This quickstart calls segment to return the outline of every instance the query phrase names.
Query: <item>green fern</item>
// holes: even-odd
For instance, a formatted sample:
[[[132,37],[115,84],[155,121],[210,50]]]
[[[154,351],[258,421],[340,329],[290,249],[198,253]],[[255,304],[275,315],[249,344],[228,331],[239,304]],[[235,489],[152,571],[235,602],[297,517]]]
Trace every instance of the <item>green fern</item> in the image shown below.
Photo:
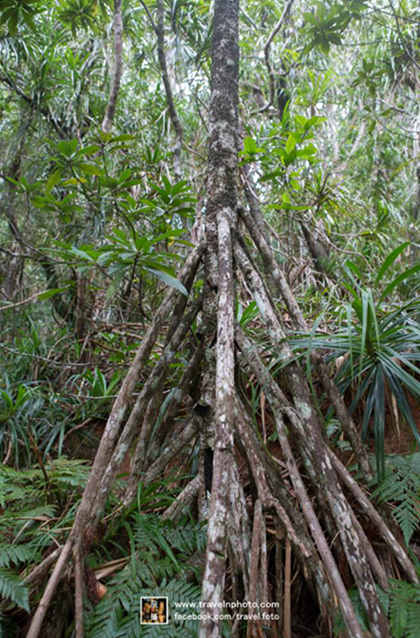
[[[187,520],[178,525],[160,520],[157,516],[141,514],[133,512],[130,521],[125,521],[124,526],[131,542],[131,560],[123,570],[107,585],[108,591],[104,599],[94,608],[87,610],[87,638],[130,638],[162,636],[176,638],[181,635],[188,638],[197,636],[198,620],[174,621],[171,604],[179,602],[200,602],[201,586],[186,581],[186,576],[193,572],[187,560],[196,553],[202,551],[205,546],[206,529],[203,525]],[[159,627],[141,626],[140,621],[140,597],[151,595],[168,596],[171,620],[169,626]]]
[[[19,576],[5,569],[0,569],[0,597],[9,600],[29,613],[29,593],[28,588]]]
[[[34,561],[38,559],[39,555],[30,544],[20,545],[10,545],[2,543],[0,545],[0,567],[8,567],[12,564],[17,565],[21,563]]]
[[[0,464],[0,504],[4,505],[7,501],[1,500],[4,498],[11,499],[6,495],[17,493],[17,498],[21,497],[21,487],[25,486],[26,495],[28,491],[37,493],[46,486],[44,472],[39,468],[20,470],[16,470],[8,466]],[[75,487],[84,487],[90,470],[89,463],[84,460],[79,460],[69,459],[64,455],[44,465],[47,474],[49,483],[57,486],[66,488]]]
[[[192,523],[189,521],[185,521],[176,526],[175,526],[170,522],[168,522],[165,530],[165,537],[172,547],[184,554],[192,553],[197,550],[202,552],[205,551],[207,539],[207,533],[205,525],[201,523]]]
[[[373,492],[372,497],[378,497],[379,502],[385,502],[392,503],[393,507],[393,516],[400,527],[403,533],[406,544],[408,545],[415,531],[420,528],[420,507],[419,503],[420,491],[420,453],[410,454],[412,455],[400,456],[388,456],[386,462],[386,471],[385,478]]]
[[[390,579],[390,590],[384,591],[377,587],[377,593],[384,612],[388,615],[390,623],[390,630],[392,638],[418,638],[420,635],[420,585],[396,580]],[[369,631],[369,624],[357,589],[351,589],[349,594],[354,610],[363,630]],[[345,631],[345,624],[340,611],[337,616],[334,626],[334,635],[339,636]]]
[[[58,503],[63,510],[63,501],[68,498],[76,501],[85,485],[89,472],[89,465],[83,460],[70,460],[65,457],[61,457],[45,465],[48,480],[47,482],[43,471],[39,468],[18,471],[4,465],[0,465],[0,507],[6,510],[0,517],[0,530],[5,531],[17,524],[20,520],[44,516],[53,517],[56,509],[54,502]]]
[[[420,586],[400,581],[391,580],[391,589],[389,593],[389,601],[390,619],[393,638],[418,638],[420,635]]]
[[[40,468],[18,471],[4,465],[0,465],[0,536],[3,542],[0,543],[0,596],[11,603],[29,611],[29,589],[15,571],[15,567],[25,563],[28,567],[38,563],[44,551],[51,543],[51,534],[72,523],[74,516],[74,506],[87,479],[89,468],[85,461],[74,461],[61,457],[45,465],[48,481]],[[52,520],[48,529],[41,525],[47,519],[54,519],[56,512],[66,509],[66,514],[60,517],[56,523]]]
[[[164,581],[158,586],[150,584],[147,588],[138,576],[137,569],[133,570],[130,566],[110,584],[106,597],[98,604],[87,618],[86,638],[139,638],[144,636],[149,638],[162,636],[177,638],[182,635],[188,638],[195,638],[197,634],[198,620],[174,620],[172,607],[174,603],[189,601],[198,604],[201,593],[201,587],[182,581],[171,580],[168,584]],[[145,627],[140,624],[140,596],[167,596],[169,600],[170,614],[170,626],[158,627]]]
[[[32,501],[42,498],[42,493],[39,487],[34,485],[34,481],[38,475],[38,471],[34,470],[17,471],[5,465],[0,465],[0,507],[4,508],[10,504],[19,501]]]
[[[84,460],[72,459],[62,456],[46,465],[46,470],[51,484],[61,489],[78,488],[84,488],[90,471],[90,467],[88,462]]]
[[[409,610],[406,633],[407,638],[418,638],[420,635],[420,606],[418,598],[417,602],[409,606]]]

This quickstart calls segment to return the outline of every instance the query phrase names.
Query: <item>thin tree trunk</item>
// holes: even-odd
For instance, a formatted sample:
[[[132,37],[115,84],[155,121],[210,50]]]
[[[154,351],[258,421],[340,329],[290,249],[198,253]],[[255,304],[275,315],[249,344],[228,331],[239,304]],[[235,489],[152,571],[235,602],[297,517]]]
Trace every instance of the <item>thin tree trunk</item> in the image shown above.
[[[80,551],[74,552],[74,568],[75,590],[75,638],[84,638],[83,604],[83,557]]]
[[[180,181],[182,177],[181,164],[181,152],[183,136],[182,126],[177,113],[173,96],[173,92],[168,72],[165,50],[164,27],[164,5],[163,0],[158,0],[157,6],[158,16],[157,24],[155,28],[158,41],[158,58],[165,90],[168,106],[169,116],[175,132],[175,136],[173,162],[174,175],[176,180]]]
[[[116,107],[121,81],[122,68],[123,46],[123,26],[121,4],[123,0],[114,0],[114,65],[111,86],[110,94],[104,118],[102,124],[102,129],[104,133],[109,133],[114,119]]]
[[[220,635],[219,604],[223,601],[226,566],[229,499],[229,488],[233,458],[233,430],[235,385],[234,370],[234,282],[231,225],[235,223],[237,204],[237,117],[239,58],[238,33],[239,0],[216,0],[214,10],[212,56],[212,89],[210,115],[209,169],[207,191],[206,229],[211,230],[207,238],[214,278],[211,284],[213,291],[207,289],[211,296],[218,292],[216,363],[216,380],[214,418],[214,433],[215,437],[212,487],[208,528],[206,562],[202,590],[202,600],[206,613],[200,625],[200,638],[215,638]],[[214,266],[217,259],[217,272]]]

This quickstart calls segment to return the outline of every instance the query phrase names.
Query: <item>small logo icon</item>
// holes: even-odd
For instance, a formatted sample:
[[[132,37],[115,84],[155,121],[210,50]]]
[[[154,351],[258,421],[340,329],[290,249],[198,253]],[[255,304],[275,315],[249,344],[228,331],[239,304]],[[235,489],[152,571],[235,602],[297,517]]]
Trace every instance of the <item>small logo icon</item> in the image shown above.
[[[168,597],[141,597],[140,602],[141,624],[159,624],[168,624]]]

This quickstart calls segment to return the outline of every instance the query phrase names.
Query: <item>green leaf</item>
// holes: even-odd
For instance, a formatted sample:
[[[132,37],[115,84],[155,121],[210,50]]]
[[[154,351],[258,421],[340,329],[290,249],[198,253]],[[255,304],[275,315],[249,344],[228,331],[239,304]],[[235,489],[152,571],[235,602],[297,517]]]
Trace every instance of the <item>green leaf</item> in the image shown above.
[[[298,157],[307,158],[313,158],[313,156],[317,153],[317,149],[316,148],[313,144],[310,144],[297,151],[297,155]]]
[[[77,156],[78,155],[90,156],[95,154],[100,151],[100,146],[98,145],[90,145],[81,149],[77,152]]]
[[[347,267],[357,276],[360,281],[362,280],[362,274],[359,268],[353,261],[348,259],[347,261],[346,259],[345,266]]]
[[[107,300],[111,299],[113,296],[117,291],[123,280],[125,276],[126,272],[127,269],[123,269],[120,273],[115,275],[113,278],[111,283],[107,290],[106,297]]]
[[[120,173],[118,180],[121,183],[126,181],[131,177],[132,171],[131,169],[127,168]],[[138,181],[141,183],[141,180]]]
[[[165,272],[161,271],[155,269],[147,268],[148,271],[168,285],[176,289],[188,298],[188,292],[184,285],[177,279],[173,277]]]
[[[7,23],[10,33],[11,36],[14,37],[17,35],[17,27],[19,18],[19,14],[17,10],[12,13],[10,13]]]
[[[36,32],[37,29],[35,24],[31,15],[27,13],[22,11],[22,17],[27,26],[34,32]]]
[[[62,172],[63,172],[61,168],[58,168],[50,175],[47,181],[45,189],[47,193],[51,193],[50,192],[60,181],[62,176]]]
[[[295,161],[297,157],[297,152],[295,147],[291,152],[291,153],[286,155],[283,160],[285,165],[285,166],[289,166],[291,164]]]
[[[58,142],[56,146],[59,153],[68,158],[69,158],[76,152],[78,145],[78,139],[74,139],[72,140],[65,141],[65,140]]]
[[[77,256],[82,258],[83,260],[87,260],[91,262],[95,262],[95,257],[89,252],[86,251],[73,246],[72,246],[70,250],[71,253]]]
[[[85,163],[81,163],[77,165],[78,170],[79,169],[84,173],[88,175],[97,176],[101,176],[101,172],[98,168],[98,167],[92,164]]]
[[[296,145],[296,140],[294,136],[290,133],[286,142],[285,149],[287,154],[289,155],[294,149]]]
[[[48,299],[56,295],[57,294],[64,292],[68,289],[66,288],[54,288],[56,289],[51,289],[44,292],[38,295],[37,300],[38,301]]]
[[[324,38],[320,41],[319,45],[321,50],[324,54],[328,54],[330,50],[330,42],[325,38]]]
[[[255,154],[257,151],[257,147],[256,143],[253,138],[247,136],[244,140],[244,148],[247,154]]]
[[[419,264],[407,270],[394,279],[386,288],[380,297],[379,301],[381,301],[387,297],[401,282],[410,277],[414,274],[420,271],[420,264]]]
[[[406,248],[411,242],[405,242],[399,246],[389,254],[383,263],[379,270],[375,280],[375,284],[378,284],[381,280],[383,276],[388,269],[396,259]]]
[[[309,23],[317,28],[318,28],[319,24],[316,18],[313,13],[305,12],[303,14],[304,19]]]
[[[337,45],[341,45],[342,43],[342,41],[339,35],[335,33],[331,33],[328,37],[329,42],[330,42]]]

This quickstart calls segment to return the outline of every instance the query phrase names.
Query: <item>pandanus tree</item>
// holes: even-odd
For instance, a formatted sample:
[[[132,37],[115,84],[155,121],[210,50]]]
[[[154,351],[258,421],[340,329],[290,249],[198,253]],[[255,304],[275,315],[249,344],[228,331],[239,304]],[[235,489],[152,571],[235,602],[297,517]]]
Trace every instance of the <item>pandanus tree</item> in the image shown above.
[[[267,601],[281,602],[283,588],[273,588],[273,578],[269,576],[267,534],[275,537],[275,574],[280,576],[283,547],[289,568],[292,555],[319,609],[324,635],[333,636],[333,623],[339,611],[349,636],[358,638],[366,635],[348,590],[354,585],[371,635],[382,638],[390,635],[389,618],[377,591],[390,589],[390,572],[384,566],[392,563],[406,581],[419,585],[418,574],[387,509],[373,503],[365,493],[375,473],[357,427],[322,352],[329,339],[317,340],[274,250],[272,232],[264,217],[265,206],[259,195],[277,192],[259,188],[253,161],[262,150],[250,136],[239,108],[240,49],[239,42],[240,0],[215,0],[211,52],[211,93],[208,115],[208,149],[206,186],[191,233],[192,243],[173,285],[143,331],[139,345],[111,409],[72,526],[64,542],[45,557],[26,579],[30,584],[51,572],[27,633],[28,638],[44,635],[49,610],[65,572],[74,578],[75,636],[81,638],[85,631],[84,595],[86,576],[85,559],[100,533],[105,507],[122,463],[131,454],[130,472],[122,488],[121,502],[127,512],[136,505],[139,485],[150,486],[191,442],[199,440],[200,456],[196,476],[187,483],[162,518],[176,518],[181,511],[196,502],[199,519],[208,521],[206,551],[201,598],[204,615],[198,631],[201,638],[222,636],[220,609],[230,586],[230,598],[243,600],[262,612]],[[272,155],[282,168],[275,167],[268,151],[263,157],[268,174],[284,176],[297,157],[312,162],[315,150],[306,140],[319,119],[313,112],[321,97],[306,100],[312,116],[300,120],[295,131],[288,120],[288,97],[294,88],[284,68],[279,75],[271,59],[273,42],[281,35],[294,3],[288,0],[264,44],[264,63],[268,73],[268,103],[259,104],[251,119],[273,111],[282,121],[285,146]],[[67,137],[76,136],[82,144],[87,124],[84,117],[75,118],[75,130],[63,130],[63,122],[44,105],[37,114],[58,134],[61,154],[47,185],[49,194],[71,164],[77,188],[85,189],[89,170],[93,185],[100,183],[97,164],[105,147],[90,146],[90,163]],[[183,155],[186,135],[176,107],[173,84],[165,53],[165,2],[158,0],[155,12],[141,3],[156,38],[158,72],[162,80],[174,142],[172,174],[179,186],[172,187],[175,200],[184,186],[181,181],[188,169]],[[115,0],[113,13],[114,53],[108,101],[101,120],[105,142],[114,122],[123,82],[123,30],[127,23],[124,3]],[[334,4],[329,15],[318,4],[317,15],[305,14],[314,42],[328,51],[364,3],[352,2],[340,12]],[[60,290],[55,269],[42,252],[28,247],[10,204],[5,215],[13,242],[46,271],[50,288]],[[331,410],[359,471],[357,481],[327,436],[323,415]],[[303,218],[298,220],[309,253],[322,271],[322,224],[313,225]],[[166,435],[186,403],[187,415],[168,447],[155,456],[149,454],[158,419]],[[274,450],[249,405],[249,394],[263,390],[265,415],[273,426]],[[77,338],[85,337],[83,297],[89,293],[89,278],[79,275],[74,327]],[[291,330],[307,335],[300,343],[323,345],[304,351],[318,387],[316,393],[307,377],[304,362],[289,337]],[[279,634],[277,621],[259,618],[247,620],[246,636]],[[165,384],[180,351],[189,353],[173,392],[164,399]],[[135,254],[133,272],[142,266],[134,230],[131,243],[120,231],[120,254]],[[236,310],[251,299],[254,316],[258,313],[258,339]],[[9,200],[13,202],[23,153],[19,145],[10,173]],[[0,80],[26,103],[30,98],[7,74]],[[86,208],[84,238],[89,235],[97,190]],[[282,621],[285,637],[292,635],[286,604]],[[328,199],[326,184],[320,177],[316,197]],[[68,310],[58,307],[59,296],[52,296],[58,314],[68,320]],[[158,242],[173,238],[179,229],[158,235]],[[101,251],[102,267],[116,253]],[[285,210],[292,210],[288,193],[281,194]],[[358,135],[349,154],[356,153],[362,135]],[[244,18],[256,29],[255,23],[242,6]],[[347,359],[340,373],[351,367],[352,358]],[[31,119],[36,112],[36,102],[30,102]],[[143,266],[153,270],[153,262],[145,260]],[[78,247],[76,255],[92,256]],[[158,342],[159,357],[152,356]]]
[[[207,186],[203,206],[204,224],[193,231],[196,241],[178,275],[183,289],[170,289],[146,331],[110,412],[75,519],[65,544],[48,557],[39,574],[56,562],[28,631],[28,638],[41,637],[45,617],[65,568],[70,563],[74,565],[75,629],[77,638],[83,637],[83,561],[98,528],[115,475],[129,449],[135,447],[123,501],[127,508],[135,502],[138,482],[150,483],[190,440],[199,436],[202,460],[197,476],[184,488],[166,516],[198,499],[201,516],[208,519],[206,560],[202,584],[202,604],[206,613],[198,633],[203,638],[222,636],[219,617],[228,572],[240,575],[244,599],[257,606],[271,597],[267,574],[266,520],[274,521],[277,540],[288,545],[319,607],[326,636],[332,634],[332,623],[339,607],[349,635],[359,638],[365,635],[351,602],[343,576],[344,568],[357,590],[372,635],[381,638],[391,635],[386,613],[378,597],[378,586],[386,590],[390,579],[360,520],[361,512],[409,582],[418,583],[417,572],[391,525],[380,513],[329,444],[321,416],[303,368],[288,343],[284,315],[297,331],[308,332],[309,327],[272,249],[250,168],[238,160],[243,128],[238,115],[239,50],[238,33],[239,0],[215,0],[214,8]],[[171,447],[149,465],[146,452],[168,370],[195,324],[195,342],[165,419],[177,412],[194,379],[194,403],[182,432]],[[358,463],[362,482],[369,483],[373,474],[365,446],[321,355],[313,352],[310,362]],[[252,293],[264,325],[265,339],[282,367],[281,375],[270,370],[265,353],[240,324],[234,306],[244,287]],[[263,388],[280,447],[282,472],[254,423],[245,399],[243,382]],[[162,46],[162,4],[157,25],[149,15],[159,40],[159,58],[177,141],[175,155],[178,174],[182,133],[174,106]],[[134,393],[163,324],[167,326],[163,351],[138,393]],[[247,503],[238,459],[245,461],[254,492],[251,510]],[[109,129],[115,108],[120,78],[115,76],[104,127]],[[263,635],[261,620],[248,620],[247,636]],[[204,277],[202,292],[193,282]],[[115,33],[121,47],[121,30]]]

